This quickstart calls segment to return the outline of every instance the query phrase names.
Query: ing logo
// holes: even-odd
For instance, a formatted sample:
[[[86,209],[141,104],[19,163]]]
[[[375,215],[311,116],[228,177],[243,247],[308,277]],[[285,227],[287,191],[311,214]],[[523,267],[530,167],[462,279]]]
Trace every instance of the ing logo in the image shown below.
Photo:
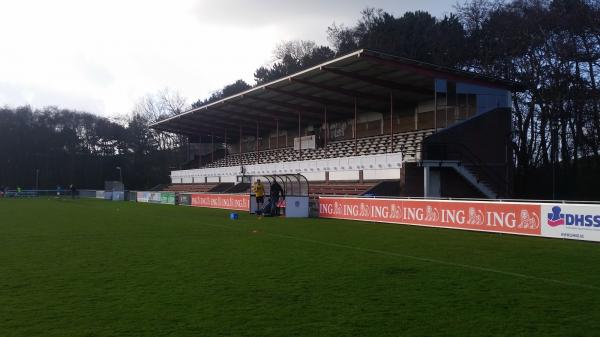
[[[482,211],[481,210],[477,210],[473,207],[469,207],[468,212],[468,218],[467,223],[470,225],[483,225],[484,223],[484,216]]]
[[[520,212],[520,221],[518,227],[520,228],[533,229],[537,229],[539,226],[539,217],[534,213],[529,214],[531,213],[523,208]]]
[[[438,221],[439,219],[439,211],[435,208],[431,206],[427,206],[426,208],[425,217],[425,221]]]

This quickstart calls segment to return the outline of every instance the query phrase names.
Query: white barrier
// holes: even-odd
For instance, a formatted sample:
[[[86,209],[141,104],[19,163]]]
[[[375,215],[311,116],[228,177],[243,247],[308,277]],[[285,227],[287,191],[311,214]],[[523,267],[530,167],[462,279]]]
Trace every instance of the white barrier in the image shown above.
[[[295,161],[263,164],[249,165],[244,166],[246,175],[285,174],[329,172],[346,171],[371,170],[369,171],[398,169],[402,167],[402,153],[389,153],[385,154],[360,156],[300,161]],[[241,166],[236,166],[232,167],[223,167],[173,171],[171,173],[172,183],[187,183],[191,182],[193,177],[195,182],[204,182],[204,179],[214,180],[213,178],[234,176],[241,175]]]

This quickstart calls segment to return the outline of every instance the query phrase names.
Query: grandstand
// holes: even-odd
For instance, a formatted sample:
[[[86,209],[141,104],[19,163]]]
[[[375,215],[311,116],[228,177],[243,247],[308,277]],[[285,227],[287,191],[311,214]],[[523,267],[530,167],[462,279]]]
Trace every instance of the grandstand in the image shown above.
[[[512,155],[510,145],[511,123],[511,93],[519,88],[516,83],[367,50],[359,50],[289,76],[160,121],[151,126],[155,129],[188,136],[188,161],[178,170],[172,171],[168,191],[244,193],[248,191],[252,177],[268,174],[302,174],[310,181],[309,195],[388,195],[414,197],[511,197]]]

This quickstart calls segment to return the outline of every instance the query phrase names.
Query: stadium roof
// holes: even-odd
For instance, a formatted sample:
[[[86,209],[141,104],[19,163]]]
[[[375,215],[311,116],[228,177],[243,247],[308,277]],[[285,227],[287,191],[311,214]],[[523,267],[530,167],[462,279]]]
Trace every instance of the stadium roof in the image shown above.
[[[328,120],[354,117],[355,99],[358,111],[390,111],[390,93],[393,93],[395,109],[401,108],[402,103],[416,102],[434,96],[434,79],[443,79],[511,90],[519,90],[516,83],[474,73],[417,61],[369,50],[361,49],[288,76],[179,114],[152,124],[151,127],[158,130],[187,135],[213,135],[217,138],[222,138],[226,132],[228,139],[238,139],[241,125],[243,134],[256,134],[257,121],[261,130],[273,129],[277,126],[281,129],[297,128],[299,116],[303,126],[323,122],[325,108]]]

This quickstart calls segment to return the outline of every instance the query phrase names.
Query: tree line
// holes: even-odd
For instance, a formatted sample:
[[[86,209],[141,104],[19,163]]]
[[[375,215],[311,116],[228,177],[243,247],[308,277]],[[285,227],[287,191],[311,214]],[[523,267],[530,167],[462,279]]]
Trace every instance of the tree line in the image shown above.
[[[146,189],[162,183],[169,183],[170,169],[175,168],[186,159],[185,148],[186,139],[173,134],[157,132],[149,128],[149,124],[161,118],[179,113],[185,108],[185,101],[178,95],[169,91],[164,91],[156,95],[149,95],[141,100],[131,114],[118,118],[112,119],[88,113],[53,107],[34,109],[28,106],[13,108],[4,107],[0,109],[0,186],[12,188],[27,188],[54,189],[58,187],[65,188],[71,184],[80,188],[103,189],[105,181],[122,179],[129,189]]]

